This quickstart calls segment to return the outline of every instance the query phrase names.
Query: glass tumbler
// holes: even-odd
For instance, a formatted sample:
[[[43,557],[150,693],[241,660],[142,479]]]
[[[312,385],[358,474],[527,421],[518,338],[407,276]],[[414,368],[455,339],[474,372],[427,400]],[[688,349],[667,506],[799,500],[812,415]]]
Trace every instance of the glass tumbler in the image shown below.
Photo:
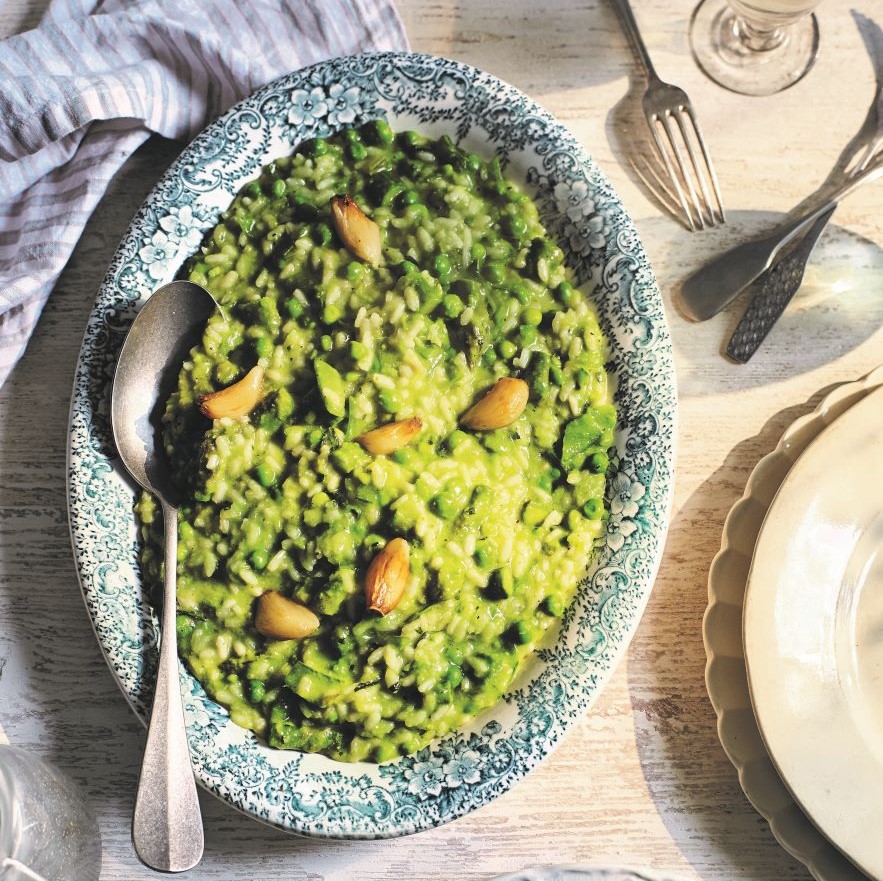
[[[101,846],[99,829],[95,818],[73,781],[57,769],[24,750],[7,745],[0,745],[0,881],[98,881],[101,863]]]
[[[819,40],[818,24],[812,11],[821,0],[703,0],[694,12],[690,29],[691,48],[699,65],[710,78],[730,90],[747,95],[770,95],[782,91],[800,80],[812,66],[817,56]]]

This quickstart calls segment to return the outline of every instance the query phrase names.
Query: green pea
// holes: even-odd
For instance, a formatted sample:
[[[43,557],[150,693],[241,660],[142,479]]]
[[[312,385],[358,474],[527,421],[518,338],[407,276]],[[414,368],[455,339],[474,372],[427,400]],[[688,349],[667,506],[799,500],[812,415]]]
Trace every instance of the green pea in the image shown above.
[[[461,430],[456,429],[447,437],[447,445],[449,450],[453,452],[460,447],[464,443],[469,440],[469,435]]]
[[[312,157],[318,157],[327,154],[329,147],[328,142],[322,138],[315,138],[304,143],[301,148],[305,155]]]
[[[347,264],[346,273],[347,280],[352,284],[356,284],[363,280],[365,276],[365,270],[363,264],[357,261],[352,261]]]
[[[398,264],[397,269],[400,275],[406,275],[418,271],[418,267],[411,260],[405,260]]]
[[[343,311],[342,307],[336,304],[329,304],[324,307],[322,315],[322,319],[325,324],[333,324],[339,321],[343,315]]]
[[[314,428],[307,432],[305,438],[309,447],[315,450],[321,445],[323,438],[323,432],[321,428]]]
[[[577,300],[577,295],[573,286],[569,281],[562,281],[556,289],[556,296],[564,305],[570,307],[576,304]]]
[[[362,143],[353,141],[348,146],[348,151],[351,159],[355,161],[359,161],[367,157],[367,149]]]
[[[297,318],[304,312],[304,306],[297,298],[291,297],[285,302],[285,307],[289,315],[293,318]]]
[[[257,339],[255,343],[255,350],[258,358],[265,359],[269,359],[272,355],[274,348],[274,343],[268,336],[262,336]]]
[[[406,212],[407,217],[411,220],[421,222],[428,220],[429,216],[429,210],[427,206],[421,203],[415,203],[407,207]]]
[[[519,240],[523,239],[527,231],[527,226],[526,222],[522,216],[518,214],[509,215],[508,224],[509,231],[513,237]]]
[[[523,310],[522,317],[523,322],[528,325],[539,326],[542,321],[543,315],[542,311],[538,306],[532,305]]]
[[[560,617],[564,614],[565,606],[562,600],[556,596],[549,596],[544,599],[540,605],[540,610],[546,614],[555,617]]]
[[[385,119],[377,119],[365,124],[361,129],[369,140],[378,145],[388,146],[393,143],[395,136],[393,131]]]
[[[455,688],[462,682],[463,674],[460,667],[453,664],[449,666],[445,679]]]
[[[486,264],[484,272],[488,280],[495,284],[499,284],[503,282],[506,276],[506,268],[500,263],[493,262]]]
[[[411,130],[399,133],[397,139],[399,144],[409,152],[416,152],[424,143],[424,139],[416,131]]]
[[[501,358],[508,360],[512,359],[515,355],[517,351],[517,346],[512,342],[508,340],[503,340],[497,345],[497,350]]]
[[[254,198],[259,198],[262,194],[262,189],[260,183],[257,181],[253,181],[248,184],[246,189],[248,194]]]
[[[483,547],[477,547],[473,555],[476,563],[480,568],[487,569],[491,564],[492,556],[488,549]]]
[[[259,483],[266,488],[273,486],[277,480],[277,475],[274,469],[266,462],[262,462],[255,468],[255,474]]]
[[[416,190],[410,189],[404,189],[401,194],[401,199],[404,206],[414,205],[420,202],[420,195]]]
[[[496,363],[497,358],[497,354],[493,348],[489,348],[482,354],[482,362],[485,366],[489,367]]]
[[[459,513],[460,509],[455,496],[446,492],[442,492],[434,497],[431,504],[432,510],[443,519],[448,520],[453,520]]]
[[[249,680],[249,694],[251,702],[256,703],[260,703],[264,698],[266,694],[266,688],[263,681],[255,679]]]
[[[268,434],[272,435],[281,427],[282,423],[280,419],[277,416],[270,412],[266,412],[260,415],[259,427]]]
[[[523,346],[529,346],[536,342],[538,338],[538,331],[536,326],[527,324],[522,324],[519,328],[519,338]]]
[[[590,456],[588,461],[589,469],[594,473],[605,473],[609,465],[609,458],[605,452],[597,452]]]
[[[326,352],[330,352],[333,348],[333,340],[331,336],[327,334],[321,336],[320,341],[320,346],[322,350]]]
[[[286,184],[284,180],[278,178],[273,181],[272,189],[273,195],[279,198],[285,196],[286,192]]]
[[[262,549],[254,549],[249,556],[249,562],[252,569],[256,571],[262,571],[268,565],[269,559],[269,555],[267,551]]]
[[[461,314],[464,308],[462,300],[454,294],[447,294],[442,301],[443,308],[446,316],[450,318],[455,318]]]
[[[593,521],[600,519],[603,513],[603,502],[598,498],[591,498],[583,505],[582,510],[586,518]]]
[[[486,257],[486,249],[481,242],[474,242],[469,250],[473,261],[480,267]]]
[[[510,290],[513,296],[522,304],[526,304],[533,298],[533,293],[530,287],[520,281],[511,286]]]
[[[386,389],[382,389],[378,396],[378,400],[385,411],[391,413],[395,413],[401,408],[401,403],[397,395],[392,390]]]
[[[445,253],[441,253],[436,256],[434,263],[435,272],[438,277],[443,279],[449,276],[452,270],[452,264],[450,258]]]

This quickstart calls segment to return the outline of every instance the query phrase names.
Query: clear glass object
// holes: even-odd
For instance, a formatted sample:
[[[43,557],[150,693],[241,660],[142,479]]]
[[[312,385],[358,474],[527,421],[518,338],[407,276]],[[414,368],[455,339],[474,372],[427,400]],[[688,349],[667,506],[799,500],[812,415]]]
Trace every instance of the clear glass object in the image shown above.
[[[0,881],[98,881],[101,863],[101,842],[97,821],[74,782],[60,771],[24,750],[6,745],[0,745]]]
[[[698,64],[711,79],[734,92],[758,96],[775,94],[798,82],[811,68],[817,56],[819,41],[818,23],[812,11],[821,0],[703,0],[694,12],[690,29],[691,48]]]

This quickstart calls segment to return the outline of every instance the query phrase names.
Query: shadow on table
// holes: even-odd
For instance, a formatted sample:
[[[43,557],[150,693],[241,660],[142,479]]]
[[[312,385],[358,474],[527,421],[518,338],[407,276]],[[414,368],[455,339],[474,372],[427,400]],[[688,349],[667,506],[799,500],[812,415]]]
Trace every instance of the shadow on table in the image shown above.
[[[728,861],[740,877],[765,881],[771,877],[800,878],[809,876],[783,848],[779,867],[754,863],[755,853],[770,854],[771,830],[759,814],[754,813],[740,787],[736,773],[717,738],[716,718],[704,685],[705,656],[701,625],[707,602],[707,575],[712,559],[718,551],[725,518],[744,490],[745,483],[760,457],[773,450],[784,430],[797,418],[813,410],[831,388],[818,391],[808,402],[777,412],[756,435],[735,446],[721,466],[692,495],[672,519],[661,569],[646,611],[628,654],[629,691],[635,716],[636,745],[647,785],[660,817],[692,866],[705,878],[715,867],[704,864],[710,850]]]
[[[712,319],[696,323],[685,319],[676,308],[680,284],[691,274],[715,256],[774,227],[783,215],[766,212],[733,211],[725,228],[692,234],[659,215],[635,220],[644,240],[654,243],[650,257],[666,271],[658,277],[666,307],[678,369],[678,385],[682,397],[699,397],[755,387],[766,382],[778,382],[814,370],[865,344],[883,325],[883,246],[836,224],[837,215],[822,235],[808,265],[801,288],[753,358],[746,364],[735,364],[722,354],[749,301],[743,294]]]

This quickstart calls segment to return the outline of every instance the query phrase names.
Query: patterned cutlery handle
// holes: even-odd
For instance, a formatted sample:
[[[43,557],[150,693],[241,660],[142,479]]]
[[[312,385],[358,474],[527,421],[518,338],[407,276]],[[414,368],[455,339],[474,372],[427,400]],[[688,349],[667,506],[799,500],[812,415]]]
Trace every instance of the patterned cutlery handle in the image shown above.
[[[769,269],[751,285],[754,295],[733,334],[726,349],[727,356],[739,363],[746,363],[757,350],[800,287],[802,282],[807,262],[818,239],[836,208],[836,203],[815,220],[810,228],[796,246]]]

